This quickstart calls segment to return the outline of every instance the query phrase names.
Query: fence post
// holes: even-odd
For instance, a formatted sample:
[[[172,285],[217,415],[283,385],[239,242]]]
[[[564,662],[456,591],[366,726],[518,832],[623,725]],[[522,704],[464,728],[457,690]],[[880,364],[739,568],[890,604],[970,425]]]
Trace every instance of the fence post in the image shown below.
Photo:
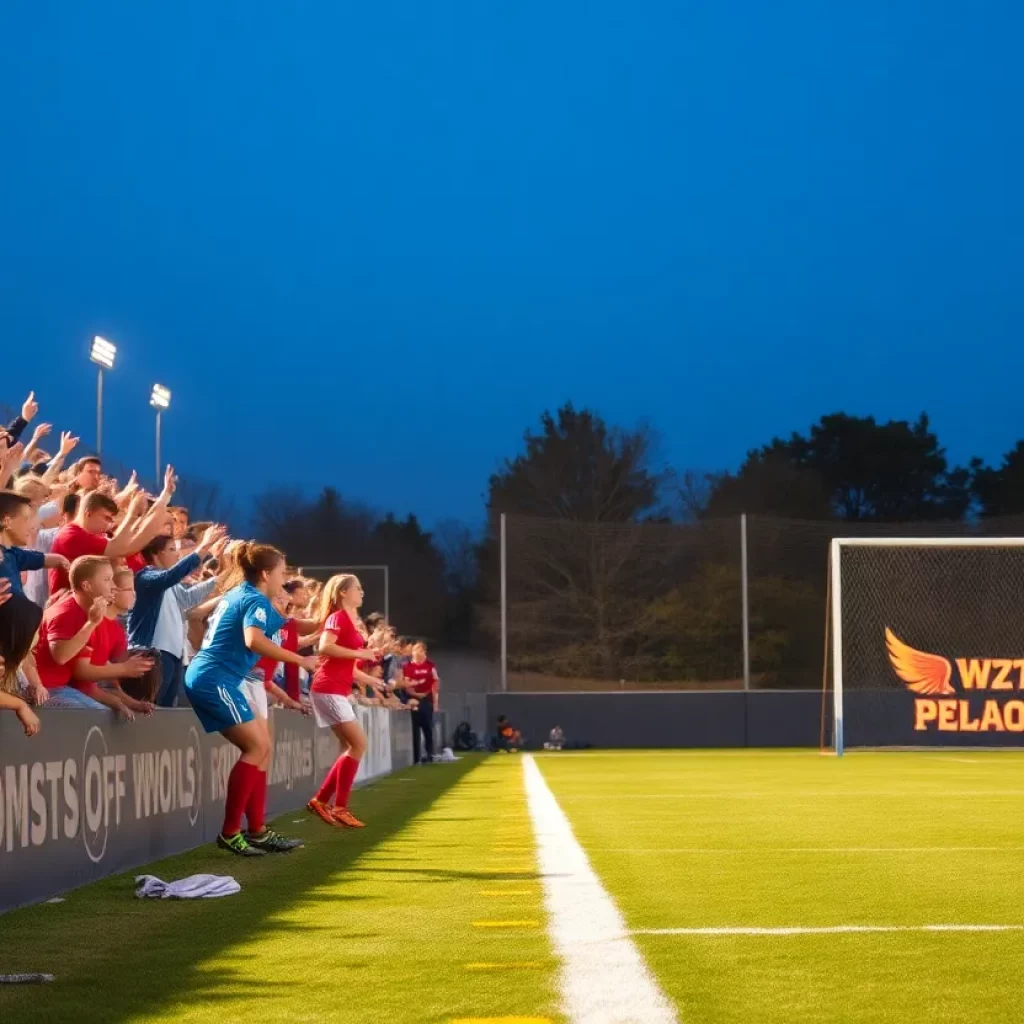
[[[507,690],[507,581],[506,514],[501,512],[500,519],[500,598],[501,620],[501,688],[503,692]]]
[[[741,551],[741,577],[742,613],[743,674],[744,690],[750,690],[750,657],[749,634],[749,590],[748,567],[747,516],[744,512],[740,517]]]

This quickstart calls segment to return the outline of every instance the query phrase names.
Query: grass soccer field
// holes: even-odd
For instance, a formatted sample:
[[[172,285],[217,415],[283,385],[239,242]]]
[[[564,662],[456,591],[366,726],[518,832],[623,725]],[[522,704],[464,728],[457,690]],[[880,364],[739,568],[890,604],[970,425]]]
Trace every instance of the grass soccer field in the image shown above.
[[[68,894],[66,902],[29,908],[0,918],[0,972],[47,971],[58,976],[51,986],[0,987],[0,1019],[22,1022],[345,1022],[349,1024],[445,1024],[456,1021],[718,1024],[893,1021],[998,1022],[1020,1019],[1016,961],[1024,935],[1020,899],[1024,755],[1013,753],[863,753],[835,759],[808,752],[651,752],[489,756],[406,771],[357,793],[352,809],[370,825],[360,832],[333,830],[302,813],[287,814],[277,827],[308,842],[297,854],[244,863],[207,848],[147,868],[166,880],[201,871],[235,874],[243,886],[239,896],[196,902],[136,901],[128,874]],[[619,1015],[593,1005],[608,996]]]

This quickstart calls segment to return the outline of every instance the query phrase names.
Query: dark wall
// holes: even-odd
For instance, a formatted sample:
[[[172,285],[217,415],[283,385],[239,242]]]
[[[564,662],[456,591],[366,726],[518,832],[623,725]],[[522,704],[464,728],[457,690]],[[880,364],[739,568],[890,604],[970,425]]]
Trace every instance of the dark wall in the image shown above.
[[[497,716],[504,713],[532,747],[541,746],[553,725],[561,725],[569,742],[604,748],[818,747],[822,740],[822,695],[818,691],[750,691],[700,693],[688,692],[499,693],[487,695],[487,728],[493,733]],[[1024,745],[1024,701],[1017,691],[967,693],[938,698],[921,698],[907,690],[854,690],[844,694],[845,742],[846,747],[1019,747]],[[824,743],[832,745],[832,695],[828,696]]]
[[[556,723],[562,727],[569,742],[579,742],[603,748],[637,748],[692,747],[697,748],[818,746],[820,737],[821,695],[810,691],[737,691],[706,693],[685,692],[579,693],[549,694],[525,693],[488,694],[488,725],[492,731],[498,715],[505,714],[531,745],[540,746]]]

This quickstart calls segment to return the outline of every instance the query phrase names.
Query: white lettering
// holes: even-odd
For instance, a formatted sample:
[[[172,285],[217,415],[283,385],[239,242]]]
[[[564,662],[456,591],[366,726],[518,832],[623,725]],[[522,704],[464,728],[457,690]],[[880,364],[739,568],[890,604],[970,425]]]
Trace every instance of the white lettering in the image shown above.
[[[193,807],[196,797],[196,750],[190,746],[186,751],[185,762],[185,780],[187,784],[182,786],[182,806],[189,809]]]
[[[169,812],[172,804],[173,772],[170,751],[162,750],[159,756],[159,779],[160,809],[163,814]]]
[[[59,761],[46,762],[45,775],[46,781],[50,783],[49,814],[51,825],[51,838],[57,841],[59,834],[58,793],[58,783],[63,773],[63,764]]]
[[[91,833],[97,832],[103,820],[104,815],[103,778],[102,764],[99,757],[92,755],[88,760],[86,764],[83,783],[86,825]]]
[[[33,846],[41,846],[46,839],[47,827],[47,803],[43,788],[46,778],[46,765],[42,762],[37,762],[32,765],[30,773],[30,797],[32,812],[32,819],[30,827],[30,838]]]
[[[126,794],[126,785],[124,776],[126,771],[127,761],[126,755],[118,754],[114,758],[115,774],[115,784],[116,804],[115,822],[119,827],[121,819],[121,811],[122,801]]]
[[[15,833],[20,836],[22,848],[28,846],[29,840],[28,819],[28,766],[23,764],[17,769],[10,765],[6,766],[5,774],[6,790],[5,798],[6,821],[6,847],[9,853],[13,850]]]
[[[71,759],[64,761],[64,801],[67,809],[64,818],[64,834],[66,838],[72,838],[78,834],[80,820],[80,806],[76,783],[77,777],[77,763]]]

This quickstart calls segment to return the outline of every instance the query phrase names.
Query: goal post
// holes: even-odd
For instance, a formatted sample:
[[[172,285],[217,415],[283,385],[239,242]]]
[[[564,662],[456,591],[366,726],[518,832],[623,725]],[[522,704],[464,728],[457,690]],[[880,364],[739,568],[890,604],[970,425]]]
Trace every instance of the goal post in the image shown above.
[[[827,703],[823,701],[823,727],[831,725],[831,747],[838,756],[851,747],[1021,747],[1024,740],[1024,538],[950,537],[843,537],[831,539],[826,645],[831,664],[832,698],[830,722]]]

